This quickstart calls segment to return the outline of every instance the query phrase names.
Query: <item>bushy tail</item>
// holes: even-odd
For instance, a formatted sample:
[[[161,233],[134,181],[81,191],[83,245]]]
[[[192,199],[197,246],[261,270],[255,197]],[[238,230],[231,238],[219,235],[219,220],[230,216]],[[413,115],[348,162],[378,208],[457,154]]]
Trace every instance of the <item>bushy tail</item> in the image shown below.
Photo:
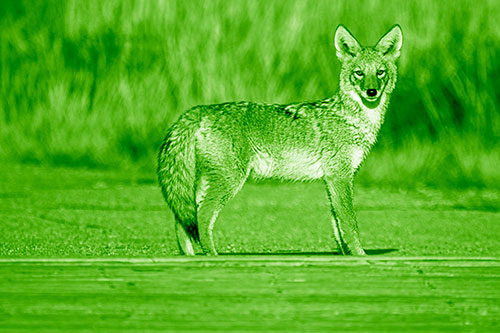
[[[199,125],[199,114],[194,110],[186,113],[169,129],[161,147],[158,159],[158,180],[164,197],[167,203],[175,215],[177,220],[181,223],[185,230],[194,240],[199,241],[199,236],[196,219],[195,183],[196,179],[195,162],[195,132]]]

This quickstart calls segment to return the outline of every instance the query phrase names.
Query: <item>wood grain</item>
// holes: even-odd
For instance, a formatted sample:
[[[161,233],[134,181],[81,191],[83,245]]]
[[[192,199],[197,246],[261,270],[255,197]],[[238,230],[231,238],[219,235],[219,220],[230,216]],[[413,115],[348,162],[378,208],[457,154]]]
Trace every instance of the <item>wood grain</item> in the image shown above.
[[[19,330],[75,331],[80,330],[151,330],[312,331],[404,332],[413,331],[500,331],[500,258],[464,258],[428,257],[398,258],[385,257],[365,258],[317,256],[222,256],[215,258],[196,257],[144,258],[128,258],[0,259],[0,329],[8,331]]]

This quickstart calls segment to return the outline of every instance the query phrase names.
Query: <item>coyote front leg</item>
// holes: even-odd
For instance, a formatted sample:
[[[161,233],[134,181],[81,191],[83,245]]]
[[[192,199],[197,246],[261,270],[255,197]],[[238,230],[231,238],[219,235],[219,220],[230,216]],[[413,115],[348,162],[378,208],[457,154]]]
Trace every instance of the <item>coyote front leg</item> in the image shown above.
[[[329,176],[324,179],[330,201],[332,213],[332,222],[334,230],[334,235],[340,250],[343,254],[364,255],[366,254],[360,244],[359,235],[356,217],[353,206],[352,199],[353,192],[352,187],[352,178],[348,177],[340,178]]]

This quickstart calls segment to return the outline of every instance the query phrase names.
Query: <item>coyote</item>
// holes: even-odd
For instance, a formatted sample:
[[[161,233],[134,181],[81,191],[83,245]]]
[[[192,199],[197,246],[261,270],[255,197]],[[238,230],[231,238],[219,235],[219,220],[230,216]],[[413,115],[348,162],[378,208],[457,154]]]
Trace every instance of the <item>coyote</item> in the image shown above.
[[[212,232],[217,216],[230,199],[236,195],[250,175],[256,178],[273,178],[296,181],[319,179],[324,181],[330,202],[334,238],[342,254],[365,255],[359,237],[356,216],[353,207],[353,176],[375,142],[397,79],[396,61],[399,57],[402,44],[402,32],[399,25],[393,26],[378,42],[374,47],[363,47],[343,25],[339,25],[336,30],[334,41],[337,56],[341,63],[340,82],[338,91],[333,97],[317,101],[286,104],[266,104],[247,102],[236,102],[197,106],[186,111],[168,131],[161,147],[158,160],[158,179],[165,200],[175,215],[175,228],[180,252],[187,255],[194,255],[193,242],[198,243],[205,255],[217,255]]]

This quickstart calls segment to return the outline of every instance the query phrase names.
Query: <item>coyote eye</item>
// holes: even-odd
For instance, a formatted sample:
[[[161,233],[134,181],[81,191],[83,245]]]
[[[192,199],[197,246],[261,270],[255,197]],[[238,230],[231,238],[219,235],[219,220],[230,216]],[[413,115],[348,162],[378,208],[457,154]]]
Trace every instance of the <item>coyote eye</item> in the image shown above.
[[[381,78],[385,76],[385,70],[381,69],[377,71],[377,76]]]
[[[363,78],[364,74],[361,70],[356,70],[355,72],[354,70],[354,75],[359,79]]]

